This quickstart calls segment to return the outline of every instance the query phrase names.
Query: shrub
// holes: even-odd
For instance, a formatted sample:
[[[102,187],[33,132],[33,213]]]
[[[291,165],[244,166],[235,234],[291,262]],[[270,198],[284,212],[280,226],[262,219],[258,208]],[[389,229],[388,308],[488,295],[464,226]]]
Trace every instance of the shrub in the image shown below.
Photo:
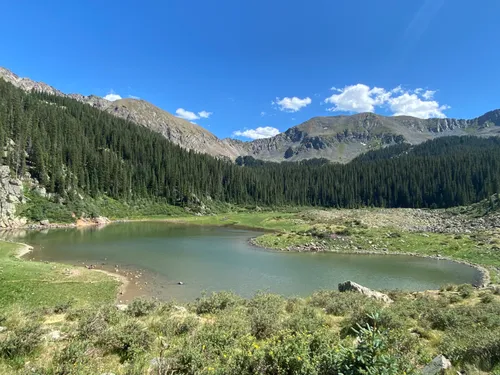
[[[140,324],[134,321],[130,321],[125,323],[123,326],[115,327],[104,334],[100,343],[104,347],[110,351],[119,355],[122,361],[134,359],[137,355],[149,350],[150,347],[153,341],[153,335]]]
[[[199,314],[214,313],[218,311],[227,309],[236,306],[242,302],[242,298],[238,296],[231,292],[215,292],[207,297],[204,293],[196,302],[196,313]]]
[[[315,364],[311,355],[310,346],[310,337],[304,334],[288,334],[270,342],[267,347],[262,362],[262,367],[266,369],[265,373],[272,374],[292,374],[303,375],[315,373]]]
[[[134,299],[128,306],[126,312],[129,315],[133,317],[140,317],[145,316],[151,313],[157,306],[157,304],[153,301],[141,299]]]
[[[90,358],[87,351],[91,348],[89,341],[78,341],[80,340],[72,342],[59,353],[54,358],[56,374],[80,374],[82,370],[89,367]]]
[[[7,337],[0,341],[0,357],[8,358],[11,359],[17,356],[23,356],[31,354],[38,346],[41,342],[42,334],[42,330],[41,325],[37,322],[30,322],[11,331],[7,331]]]
[[[311,333],[318,329],[318,327],[322,327],[325,323],[325,320],[316,309],[310,306],[304,306],[299,310],[294,312],[286,322],[285,327],[293,332],[298,333]]]
[[[481,302],[484,303],[492,303],[494,301],[494,297],[493,294],[490,293],[486,293],[481,296]]]
[[[343,293],[335,291],[320,291],[313,294],[310,301],[313,306],[319,307],[323,307],[327,313],[337,316],[344,316],[354,311],[357,311],[364,307],[372,307],[381,306],[381,304],[375,300],[369,299],[367,297],[357,293]]]
[[[441,292],[448,291],[455,291],[456,287],[454,284],[448,284],[441,286],[440,289]]]
[[[79,323],[77,330],[78,337],[81,339],[98,340],[101,334],[107,329],[108,325],[105,321],[101,316],[91,316],[91,315],[83,318]]]
[[[465,299],[473,296],[474,294],[474,289],[472,285],[468,284],[463,284],[458,286],[457,290],[459,293],[461,297]]]
[[[350,335],[358,333],[358,327],[368,327],[382,329],[399,329],[405,327],[405,317],[399,316],[389,309],[378,310],[372,309],[362,309],[353,313],[350,318],[344,321],[342,331],[343,335]]]
[[[53,313],[57,314],[61,314],[65,313],[69,310],[72,305],[74,301],[70,300],[64,303],[61,303],[55,306],[53,310]]]
[[[189,315],[181,319],[171,319],[172,325],[171,325],[173,333],[176,335],[182,335],[193,331],[199,324],[199,320],[197,317]]]
[[[458,331],[451,332],[444,337],[441,349],[445,355],[454,362],[471,364],[485,371],[489,371],[496,366],[500,364],[500,329],[492,330],[487,330],[475,329],[472,327],[467,329],[462,329]]]
[[[462,297],[460,295],[454,294],[449,297],[449,302],[452,304],[458,303],[462,301]]]
[[[322,375],[335,374],[352,375],[375,374],[392,375],[409,374],[416,374],[416,371],[411,363],[401,356],[393,347],[389,341],[388,336],[386,332],[380,331],[378,321],[378,317],[376,314],[368,317],[369,321],[373,322],[373,326],[359,327],[355,330],[357,344],[352,344],[351,340],[337,346],[335,350],[324,354],[319,361],[319,369],[318,373]]]
[[[271,294],[258,293],[249,303],[248,313],[250,318],[252,334],[258,339],[263,339],[271,336],[277,332],[281,328],[284,303],[282,297]]]

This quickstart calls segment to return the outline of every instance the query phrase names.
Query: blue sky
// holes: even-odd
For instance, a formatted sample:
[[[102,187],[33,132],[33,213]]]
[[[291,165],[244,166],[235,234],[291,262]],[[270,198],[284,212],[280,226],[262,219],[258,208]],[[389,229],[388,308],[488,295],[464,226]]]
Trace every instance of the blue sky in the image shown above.
[[[2,6],[0,64],[20,75],[43,81],[63,91],[104,96],[113,93],[122,97],[140,97],[172,113],[177,113],[224,138],[236,134],[242,139],[267,136],[287,129],[312,117],[371,111],[385,115],[408,114],[423,117],[475,117],[500,106],[500,31],[498,24],[500,0],[469,1],[461,0],[353,0],[347,1],[319,0],[300,1],[294,0],[168,0],[162,1],[24,0],[5,2]]]

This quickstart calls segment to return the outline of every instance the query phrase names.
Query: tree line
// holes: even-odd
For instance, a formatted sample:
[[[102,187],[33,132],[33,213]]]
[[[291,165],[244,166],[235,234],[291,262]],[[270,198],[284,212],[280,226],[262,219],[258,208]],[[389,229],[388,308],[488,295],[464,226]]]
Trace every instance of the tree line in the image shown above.
[[[383,207],[446,207],[470,204],[500,191],[500,142],[499,138],[451,137],[440,138],[417,146],[400,145],[368,153],[345,165],[329,163],[322,159],[299,162],[270,163],[257,161],[251,157],[241,158],[236,163],[183,149],[150,130],[72,99],[36,92],[27,93],[0,79],[0,145],[4,145],[1,162],[10,166],[14,174],[22,178],[27,172],[49,191],[70,200],[82,194],[93,197],[105,195],[116,199],[131,201],[141,198],[161,199],[173,205],[185,205],[198,198],[210,198],[218,201],[244,205],[306,205],[332,207],[378,206]]]

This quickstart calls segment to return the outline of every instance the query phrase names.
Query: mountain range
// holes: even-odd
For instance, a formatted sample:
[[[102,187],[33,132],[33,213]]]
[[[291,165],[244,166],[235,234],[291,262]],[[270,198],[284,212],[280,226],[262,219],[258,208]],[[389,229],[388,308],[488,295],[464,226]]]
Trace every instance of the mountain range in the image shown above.
[[[403,143],[418,144],[430,139],[442,136],[461,135],[500,136],[500,110],[494,110],[474,119],[459,119],[443,118],[423,119],[407,116],[383,116],[372,113],[363,113],[347,116],[334,116],[314,117],[307,121],[273,137],[246,142],[229,138],[221,139],[202,127],[175,116],[144,100],[128,98],[110,101],[96,95],[66,94],[47,84],[18,76],[6,68],[0,67],[0,77],[25,91],[34,90],[56,95],[69,97],[145,127],[162,135],[172,142],[187,149],[233,160],[240,156],[252,156],[257,159],[272,161],[295,161],[313,158],[324,158],[336,162],[346,163],[365,151],[376,149],[389,145]]]

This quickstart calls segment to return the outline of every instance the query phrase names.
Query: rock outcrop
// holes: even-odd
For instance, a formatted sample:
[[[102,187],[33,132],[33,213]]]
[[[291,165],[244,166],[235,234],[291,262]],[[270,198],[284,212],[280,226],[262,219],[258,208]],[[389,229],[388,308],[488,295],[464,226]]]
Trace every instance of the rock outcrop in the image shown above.
[[[447,358],[442,355],[439,355],[433,359],[429,364],[422,369],[422,374],[425,375],[435,375],[444,374],[446,370],[452,367],[451,363]]]
[[[391,303],[393,302],[391,298],[385,294],[373,290],[351,281],[346,281],[337,285],[340,292],[355,292],[360,293],[370,298],[373,298],[387,303]]]
[[[11,178],[10,170],[8,166],[1,165],[0,168],[0,228],[12,228],[21,226],[26,224],[26,219],[22,218],[16,216],[16,204],[21,203],[24,199],[22,181],[15,178]]]

